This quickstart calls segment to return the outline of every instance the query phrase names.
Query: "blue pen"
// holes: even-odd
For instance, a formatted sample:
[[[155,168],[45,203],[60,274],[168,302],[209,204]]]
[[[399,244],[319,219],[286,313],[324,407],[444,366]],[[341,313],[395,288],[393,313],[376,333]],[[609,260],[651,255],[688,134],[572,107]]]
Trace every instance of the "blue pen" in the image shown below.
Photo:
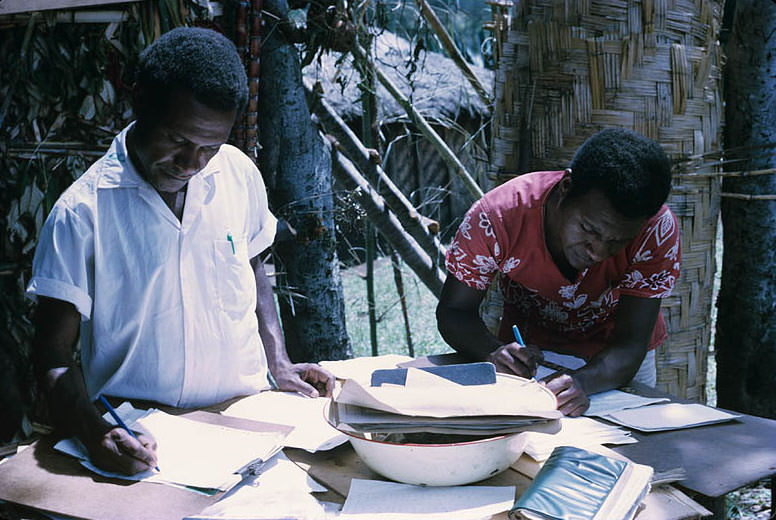
[[[123,429],[130,435],[135,439],[139,441],[137,437],[134,433],[124,422],[107,400],[101,395],[99,398],[100,402],[104,405],[109,414],[113,417],[119,427]],[[158,472],[160,471],[158,465],[154,468]]]
[[[518,344],[522,346],[525,346],[524,342],[521,335],[517,325],[515,323],[512,328],[515,339]]]

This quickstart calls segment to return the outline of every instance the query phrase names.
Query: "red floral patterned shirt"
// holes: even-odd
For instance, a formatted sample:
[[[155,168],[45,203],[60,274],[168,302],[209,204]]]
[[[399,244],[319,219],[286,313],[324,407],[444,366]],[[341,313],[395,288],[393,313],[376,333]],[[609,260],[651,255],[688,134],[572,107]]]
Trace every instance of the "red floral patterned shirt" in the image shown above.
[[[544,240],[543,207],[551,190],[562,177],[563,171],[525,173],[490,191],[467,212],[447,253],[446,269],[461,282],[474,289],[486,290],[498,272],[504,305],[499,337],[504,341],[514,341],[510,327],[517,323],[526,342],[546,348],[589,358],[604,349],[614,328],[614,317],[619,296],[623,294],[646,298],[665,298],[672,293],[680,268],[680,235],[675,217],[665,204],[652,218],[646,221],[637,237],[616,255],[588,268],[571,281],[562,275],[551,257]],[[654,349],[667,338],[664,316],[659,314],[648,348]]]

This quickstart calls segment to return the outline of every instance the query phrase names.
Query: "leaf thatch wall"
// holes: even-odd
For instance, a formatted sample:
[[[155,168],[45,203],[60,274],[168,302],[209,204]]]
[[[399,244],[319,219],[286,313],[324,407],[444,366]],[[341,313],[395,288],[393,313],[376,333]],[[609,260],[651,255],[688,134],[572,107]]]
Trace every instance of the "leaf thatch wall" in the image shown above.
[[[685,161],[691,157],[720,150],[722,106],[719,84],[721,55],[716,41],[721,17],[721,0],[523,0],[513,9],[511,25],[498,35],[501,45],[496,77],[496,106],[493,133],[491,174],[498,182],[527,171],[564,168],[576,150],[589,135],[605,127],[626,127],[658,141],[677,164],[673,190],[668,202],[680,222],[683,252],[682,273],[674,295],[663,302],[663,312],[669,326],[670,338],[658,351],[658,388],[692,399],[704,402],[706,365],[710,333],[710,317],[716,231],[719,205],[719,180],[715,176],[693,176],[694,169],[703,161]]]

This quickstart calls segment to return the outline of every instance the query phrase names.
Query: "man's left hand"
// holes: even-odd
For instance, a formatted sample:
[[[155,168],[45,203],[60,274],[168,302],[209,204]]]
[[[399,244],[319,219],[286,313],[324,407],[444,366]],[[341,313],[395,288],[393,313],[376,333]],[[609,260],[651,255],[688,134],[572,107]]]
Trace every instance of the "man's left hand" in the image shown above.
[[[574,417],[582,415],[588,408],[590,404],[589,398],[579,383],[572,375],[561,373],[549,380],[544,382],[547,388],[551,390],[556,396],[558,403],[558,408],[564,415]]]
[[[317,397],[322,396],[327,397],[331,395],[334,387],[334,376],[319,365],[312,363],[299,363],[288,365],[273,372],[272,375],[277,385],[279,390],[286,391],[298,392],[310,397]]]

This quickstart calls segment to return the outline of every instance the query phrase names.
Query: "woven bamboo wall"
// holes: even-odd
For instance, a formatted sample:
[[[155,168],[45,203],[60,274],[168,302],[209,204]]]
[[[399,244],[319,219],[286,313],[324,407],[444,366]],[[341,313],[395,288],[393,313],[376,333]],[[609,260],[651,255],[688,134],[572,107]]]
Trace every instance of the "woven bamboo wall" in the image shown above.
[[[500,42],[496,80],[496,103],[493,133],[491,175],[498,184],[515,175],[529,171],[564,168],[587,137],[605,127],[626,127],[658,141],[677,165],[698,163],[677,161],[719,150],[722,110],[719,86],[721,57],[717,42],[723,0],[521,0],[511,11],[511,21],[496,38]],[[658,387],[677,395],[704,402],[706,365],[710,331],[711,292],[714,274],[714,251],[719,205],[719,180],[713,176],[688,177],[690,166],[678,166],[669,204],[679,220],[682,236],[682,272],[674,294],[662,303],[671,336],[658,352]]]

